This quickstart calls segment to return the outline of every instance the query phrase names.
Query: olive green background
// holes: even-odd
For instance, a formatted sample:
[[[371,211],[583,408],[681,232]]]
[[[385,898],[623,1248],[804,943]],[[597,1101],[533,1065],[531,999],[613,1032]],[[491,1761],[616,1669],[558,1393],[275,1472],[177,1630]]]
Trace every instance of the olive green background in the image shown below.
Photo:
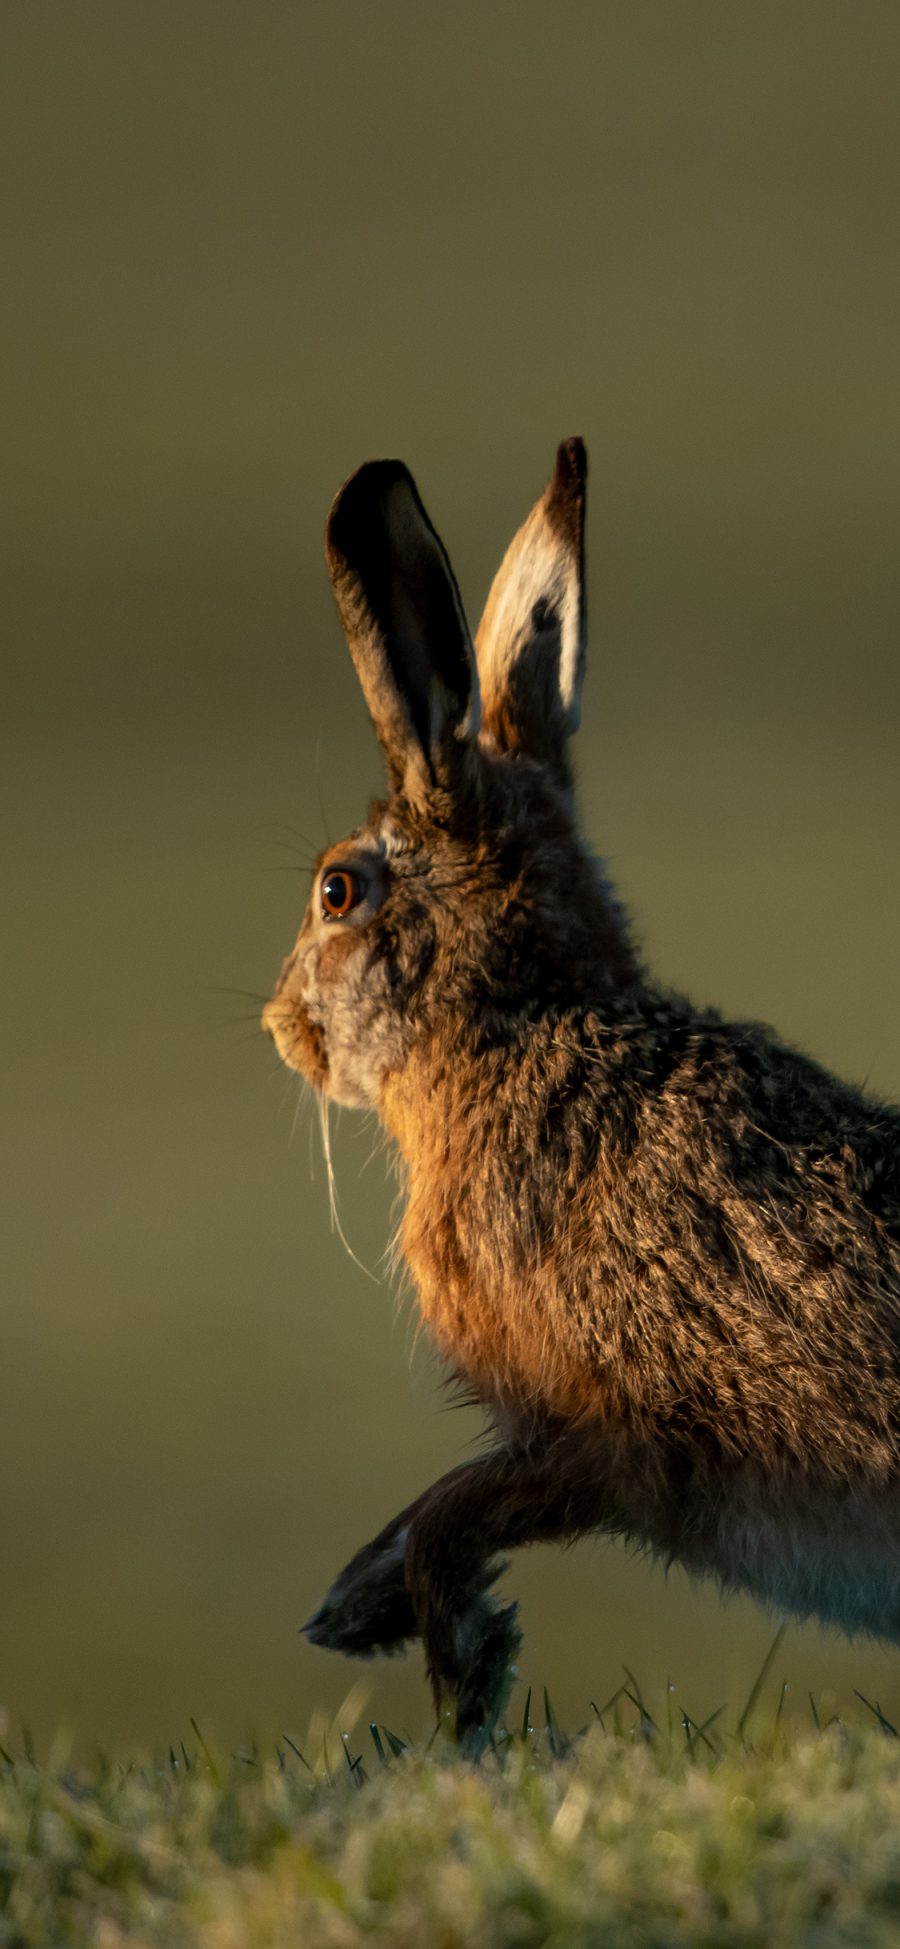
[[[477,1417],[444,1412],[436,1376],[381,1268],[394,1191],[369,1127],[346,1115],[334,1142],[342,1223],[364,1272],[332,1233],[317,1127],[253,1021],[301,918],[309,853],[359,819],[382,771],[321,567],[323,515],[340,480],[366,456],[397,453],[412,465],[475,616],[505,542],[543,485],[559,437],[581,431],[590,445],[590,669],[578,763],[585,821],[632,906],[645,950],[662,977],[730,1010],[762,1017],[855,1080],[900,1097],[898,817],[898,80],[900,15],[890,3],[539,4],[57,4],[3,6],[3,467],[4,1141],[0,1363],[0,1707],[44,1737],[63,1721],[86,1739],[163,1741],[196,1717],[229,1740],[335,1709],[361,1671],[379,1717],[417,1729],[428,1723],[419,1659],[359,1669],[305,1648],[295,1630],[347,1553],[473,1440]],[[598,1543],[515,1562],[528,1633],[523,1670],[576,1724],[631,1664],[652,1699],[671,1676],[691,1712],[741,1700],[773,1630],[765,1615]],[[778,1661],[802,1707],[807,1687],[866,1691],[900,1707],[900,1654],[792,1630]]]

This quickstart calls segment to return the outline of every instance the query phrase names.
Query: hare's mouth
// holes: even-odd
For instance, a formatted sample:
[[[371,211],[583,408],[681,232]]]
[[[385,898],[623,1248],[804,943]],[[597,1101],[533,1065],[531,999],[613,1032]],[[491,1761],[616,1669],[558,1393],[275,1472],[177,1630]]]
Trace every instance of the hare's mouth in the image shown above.
[[[274,1039],[279,1056],[285,1064],[318,1088],[324,1088],[328,1075],[328,1063],[323,1034],[299,999],[276,995],[263,1009],[262,1028]]]

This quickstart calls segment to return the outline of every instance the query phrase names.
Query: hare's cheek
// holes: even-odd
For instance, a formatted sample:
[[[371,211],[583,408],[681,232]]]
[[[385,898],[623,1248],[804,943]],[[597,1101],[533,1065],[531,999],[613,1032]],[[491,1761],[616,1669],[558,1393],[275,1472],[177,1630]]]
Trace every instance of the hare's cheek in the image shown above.
[[[330,986],[337,985],[355,959],[358,967],[365,958],[359,931],[350,926],[331,925],[325,932],[325,938],[320,945],[315,964],[315,984],[321,995],[326,996]]]
[[[356,1108],[377,1108],[385,1071],[401,1063],[404,1041],[404,1026],[392,996],[387,968],[362,937],[361,930],[336,929],[309,965],[303,992],[311,1019],[321,1026],[327,1053],[327,1092],[337,1103]]]

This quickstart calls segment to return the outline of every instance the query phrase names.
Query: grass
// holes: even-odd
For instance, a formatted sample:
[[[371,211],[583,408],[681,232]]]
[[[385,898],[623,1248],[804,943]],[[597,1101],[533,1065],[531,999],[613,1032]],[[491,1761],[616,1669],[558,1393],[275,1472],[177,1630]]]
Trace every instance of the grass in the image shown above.
[[[592,1707],[590,1727],[573,1735],[562,1730],[545,1694],[534,1725],[530,1708],[478,1769],[461,1761],[442,1732],[415,1749],[378,1724],[353,1743],[337,1729],[318,1734],[315,1752],[286,1736],[270,1753],[217,1754],[194,1721],[186,1744],[143,1766],[97,1761],[77,1770],[59,1749],[41,1766],[28,1751],[0,1757],[0,1945],[6,1949],[282,1949],[344,1949],[381,1944],[413,1949],[601,1949],[681,1949],[681,1945],[810,1945],[810,1949],[872,1949],[900,1940],[900,1741],[876,1705],[864,1700],[858,1721],[824,1725],[813,1701],[802,1729],[786,1721],[783,1690],[760,1728],[759,1685],[729,1731],[720,1712],[698,1725],[667,1693],[663,1711],[653,1711],[631,1673],[613,1699]]]

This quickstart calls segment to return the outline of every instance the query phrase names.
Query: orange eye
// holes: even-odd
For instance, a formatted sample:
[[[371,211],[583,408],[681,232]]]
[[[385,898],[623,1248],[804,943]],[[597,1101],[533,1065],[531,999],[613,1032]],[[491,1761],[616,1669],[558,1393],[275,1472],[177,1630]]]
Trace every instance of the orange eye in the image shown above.
[[[325,917],[335,919],[344,917],[361,902],[365,895],[365,882],[360,874],[349,869],[337,869],[327,873],[321,884],[321,899]]]

